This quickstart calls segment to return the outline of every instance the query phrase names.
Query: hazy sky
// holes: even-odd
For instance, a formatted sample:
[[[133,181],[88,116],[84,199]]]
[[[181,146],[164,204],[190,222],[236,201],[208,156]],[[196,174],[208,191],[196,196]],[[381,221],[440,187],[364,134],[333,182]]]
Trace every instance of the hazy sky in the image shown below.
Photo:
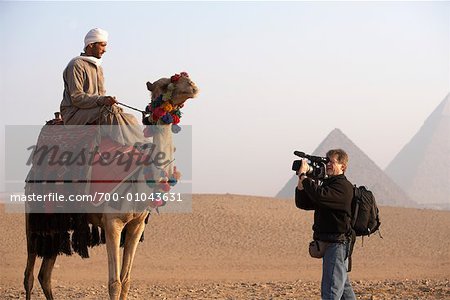
[[[199,193],[232,193],[274,196],[293,174],[290,170],[294,149],[311,153],[332,129],[339,128],[383,169],[420,128],[424,121],[450,90],[450,2],[276,2],[168,2],[96,2],[57,3],[53,2],[0,2],[0,77],[2,164],[4,153],[4,126],[15,124],[41,125],[58,110],[63,91],[62,72],[69,60],[81,52],[85,34],[90,28],[99,27],[109,30],[110,38],[103,63],[107,93],[130,105],[144,109],[149,100],[145,83],[186,70],[202,91],[199,97],[185,105],[182,123],[193,125],[193,191]]]

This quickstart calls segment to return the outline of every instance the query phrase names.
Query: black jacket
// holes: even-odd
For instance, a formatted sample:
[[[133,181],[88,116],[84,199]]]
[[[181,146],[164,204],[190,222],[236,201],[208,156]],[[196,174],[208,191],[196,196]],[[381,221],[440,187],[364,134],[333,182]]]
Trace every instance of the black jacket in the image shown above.
[[[295,198],[296,206],[301,209],[308,210],[315,210],[314,215],[314,223],[313,227],[315,239],[327,241],[337,241],[342,240],[342,237],[351,234],[351,205],[353,197],[353,186],[346,178],[343,174],[341,175],[333,176],[324,180],[321,186],[308,177],[302,181],[304,190],[299,191],[296,187]]]

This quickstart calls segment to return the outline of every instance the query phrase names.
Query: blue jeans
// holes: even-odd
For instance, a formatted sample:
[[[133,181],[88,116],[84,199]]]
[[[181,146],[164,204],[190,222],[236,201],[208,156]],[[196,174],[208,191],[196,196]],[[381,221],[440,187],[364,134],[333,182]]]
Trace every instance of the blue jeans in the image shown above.
[[[330,243],[323,258],[323,268],[321,288],[321,298],[325,300],[357,299],[356,298],[349,280],[347,271],[348,261],[347,255],[349,250],[349,245],[348,241],[343,243]]]

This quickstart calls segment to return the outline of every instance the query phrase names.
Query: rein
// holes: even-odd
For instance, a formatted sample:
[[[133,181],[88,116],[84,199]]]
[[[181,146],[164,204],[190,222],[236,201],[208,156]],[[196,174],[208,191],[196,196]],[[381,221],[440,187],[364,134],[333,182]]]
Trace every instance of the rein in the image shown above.
[[[131,106],[125,104],[120,102],[117,102],[117,104],[118,104],[131,109],[142,113],[145,116],[147,113],[146,112]]]

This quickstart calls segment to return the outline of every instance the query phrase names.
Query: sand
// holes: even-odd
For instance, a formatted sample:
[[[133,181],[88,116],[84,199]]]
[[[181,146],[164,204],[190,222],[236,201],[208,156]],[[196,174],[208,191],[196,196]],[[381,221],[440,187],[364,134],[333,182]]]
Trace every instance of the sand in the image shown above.
[[[298,210],[293,201],[270,198],[235,195],[193,195],[193,213],[175,214],[153,214],[145,232],[145,241],[139,244],[132,272],[132,286],[129,299],[320,299],[321,260],[310,258],[307,249],[311,238],[312,212]],[[357,241],[353,258],[353,271],[349,274],[358,299],[450,299],[450,212],[381,206],[380,211],[383,239],[376,235]],[[58,257],[53,275],[54,293],[57,299],[107,299],[107,271],[106,250],[103,245],[90,250],[90,258],[84,260],[77,256],[68,257],[64,256]],[[7,213],[0,207],[0,232],[2,239],[0,246],[0,299],[24,299],[22,283],[26,257],[26,248],[23,215]],[[43,299],[43,294],[36,279],[34,291],[35,299]],[[35,271],[36,278],[39,265]]]

